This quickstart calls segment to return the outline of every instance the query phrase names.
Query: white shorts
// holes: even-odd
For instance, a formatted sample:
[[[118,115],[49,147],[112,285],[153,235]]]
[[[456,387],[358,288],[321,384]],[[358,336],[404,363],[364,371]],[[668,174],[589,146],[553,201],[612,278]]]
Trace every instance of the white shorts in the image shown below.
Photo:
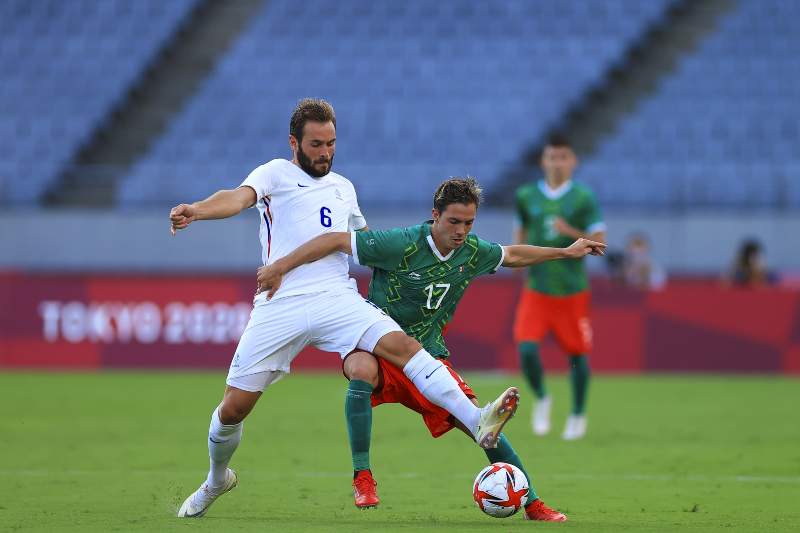
[[[394,320],[354,291],[328,292],[284,297],[268,301],[264,296],[257,297],[247,325],[242,335],[231,363],[227,379],[228,385],[251,392],[260,392],[289,372],[291,362],[304,347],[312,345],[324,351],[338,352],[343,359],[356,348],[371,352],[383,336],[390,332],[403,330]]]

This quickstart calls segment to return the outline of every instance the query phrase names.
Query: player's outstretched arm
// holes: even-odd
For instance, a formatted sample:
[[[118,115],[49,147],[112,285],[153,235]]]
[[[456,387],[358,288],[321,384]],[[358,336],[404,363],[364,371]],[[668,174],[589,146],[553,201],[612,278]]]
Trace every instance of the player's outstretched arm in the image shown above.
[[[564,248],[541,247],[529,245],[512,245],[503,247],[504,255],[502,266],[509,267],[526,267],[546,261],[560,259],[574,259],[581,258],[587,255],[604,255],[606,246],[604,243],[594,241],[579,237],[571,246]]]
[[[267,291],[267,298],[270,299],[278,289],[281,283],[283,275],[301,265],[313,262],[335,252],[341,252],[352,256],[351,241],[351,234],[347,232],[329,232],[312,239],[285,256],[268,265],[260,267],[257,272],[257,278],[259,286],[258,292]]]
[[[244,186],[233,190],[222,190],[218,191],[206,199],[192,204],[179,204],[170,211],[171,232],[174,236],[177,230],[185,229],[191,223],[196,220],[206,220],[228,218],[255,204],[256,200],[256,192],[250,187]]]

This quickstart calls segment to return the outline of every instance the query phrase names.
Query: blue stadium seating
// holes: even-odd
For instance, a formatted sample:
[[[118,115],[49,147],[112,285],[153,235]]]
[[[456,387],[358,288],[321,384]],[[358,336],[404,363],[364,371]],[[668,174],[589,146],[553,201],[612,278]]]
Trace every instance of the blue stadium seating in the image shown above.
[[[41,195],[126,94],[198,0],[3,0],[0,5],[0,141],[0,203],[35,204]]]
[[[800,16],[800,3],[789,0],[739,0],[736,9],[722,20],[718,29],[704,41],[696,52],[685,57],[674,74],[663,80],[656,92],[621,124],[618,131],[604,142],[596,154],[587,161],[581,172],[582,177],[595,187],[602,204],[622,206],[701,207],[705,206],[750,207],[800,206],[800,104],[800,38],[795,26]]]
[[[118,189],[121,205],[171,203],[201,198],[220,188],[235,186],[255,166],[274,157],[290,157],[287,141],[289,116],[299,97],[320,96],[329,99],[337,109],[339,143],[335,168],[355,182],[362,204],[426,204],[437,182],[450,175],[472,173],[488,186],[579,99],[602,79],[611,66],[622,60],[625,50],[662,16],[672,0],[536,0],[513,0],[484,2],[411,0],[400,2],[357,0],[307,0],[272,0],[250,24],[199,91],[146,156],[137,163]]]

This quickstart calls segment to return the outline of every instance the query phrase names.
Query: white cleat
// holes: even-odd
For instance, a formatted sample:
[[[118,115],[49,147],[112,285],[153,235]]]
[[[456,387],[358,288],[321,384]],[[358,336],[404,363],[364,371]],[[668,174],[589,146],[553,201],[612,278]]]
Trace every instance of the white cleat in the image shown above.
[[[575,440],[583,438],[585,436],[587,429],[587,419],[586,415],[575,415],[573,414],[568,417],[562,437],[565,440]]]
[[[552,403],[550,395],[536,401],[532,414],[531,424],[532,424],[533,433],[538,436],[543,436],[549,433],[551,427],[550,416]]]
[[[509,387],[502,395],[492,402],[481,409],[478,424],[475,432],[475,438],[481,448],[485,449],[496,448],[500,433],[505,425],[513,416],[517,408],[519,399],[518,389],[515,387]]]
[[[221,495],[234,489],[238,484],[238,475],[232,469],[227,469],[225,483],[220,489],[212,489],[204,482],[199,489],[187,498],[181,506],[176,517],[185,518],[198,518],[203,516],[214,501]]]

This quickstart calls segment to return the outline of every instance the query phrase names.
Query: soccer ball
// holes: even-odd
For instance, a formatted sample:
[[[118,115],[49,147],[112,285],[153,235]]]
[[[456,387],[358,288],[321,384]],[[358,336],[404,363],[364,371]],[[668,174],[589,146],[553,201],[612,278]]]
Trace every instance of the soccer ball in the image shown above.
[[[475,502],[484,513],[496,518],[504,518],[515,514],[526,502],[529,490],[528,480],[522,471],[515,466],[507,463],[498,462],[484,468],[477,476],[473,485],[473,497]]]

